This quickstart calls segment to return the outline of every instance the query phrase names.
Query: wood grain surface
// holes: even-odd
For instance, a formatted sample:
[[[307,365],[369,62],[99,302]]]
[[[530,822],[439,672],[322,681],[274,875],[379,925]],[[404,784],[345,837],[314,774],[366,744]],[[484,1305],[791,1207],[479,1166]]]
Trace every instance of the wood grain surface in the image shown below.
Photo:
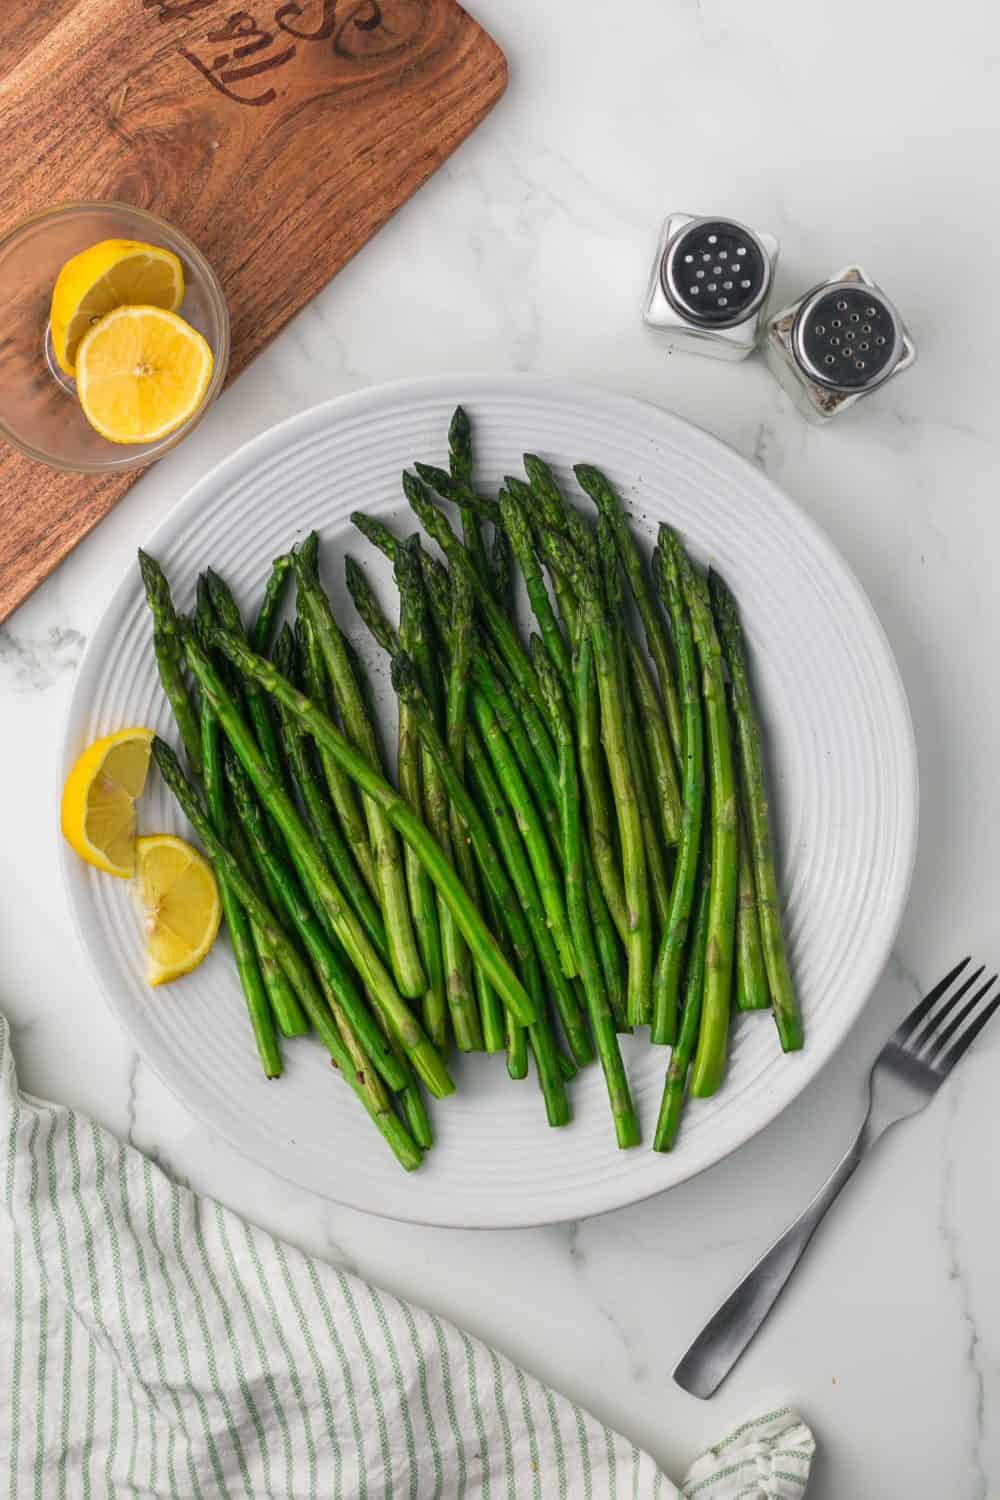
[[[40,207],[67,199],[113,199],[150,209],[183,229],[206,254],[222,281],[233,321],[231,380],[421,184],[475,126],[504,90],[507,63],[494,42],[454,0],[242,0],[142,0],[0,0],[0,169],[4,178],[0,234]],[[59,474],[24,458],[0,442],[0,621],[11,612],[123,495],[136,474],[104,480]]]

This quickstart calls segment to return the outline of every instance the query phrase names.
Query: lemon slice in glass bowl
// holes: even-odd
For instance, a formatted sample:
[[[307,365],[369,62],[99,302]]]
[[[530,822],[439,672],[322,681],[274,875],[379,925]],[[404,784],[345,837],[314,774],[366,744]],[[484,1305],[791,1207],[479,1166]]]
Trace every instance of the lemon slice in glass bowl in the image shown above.
[[[74,376],[78,348],[85,334],[112,309],[121,305],[153,305],[176,313],[185,296],[185,280],[181,261],[175,253],[157,245],[126,239],[105,239],[76,254],[62,266],[53,290],[50,320],[53,352],[62,371]]]
[[[77,352],[76,371],[77,391],[83,412],[91,426],[108,441],[118,444],[148,444],[163,438],[181,426],[197,412],[208,390],[214,365],[211,348],[200,333],[173,312],[151,306],[121,306],[108,313],[84,337]]]

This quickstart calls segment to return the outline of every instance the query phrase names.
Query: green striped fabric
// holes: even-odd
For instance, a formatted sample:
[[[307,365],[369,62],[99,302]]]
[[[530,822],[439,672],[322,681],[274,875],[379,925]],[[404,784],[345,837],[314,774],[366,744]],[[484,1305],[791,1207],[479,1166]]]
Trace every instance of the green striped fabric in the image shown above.
[[[440,1320],[267,1236],[215,1203],[174,1184],[146,1158],[81,1117],[18,1093],[7,1023],[0,1019],[0,1500],[71,1500],[113,1496],[166,1500],[478,1500],[669,1500],[680,1493],[705,1500],[768,1496],[796,1500],[804,1493],[814,1444],[808,1429],[788,1410],[770,1412],[698,1459],[679,1492],[648,1455],[487,1347]]]

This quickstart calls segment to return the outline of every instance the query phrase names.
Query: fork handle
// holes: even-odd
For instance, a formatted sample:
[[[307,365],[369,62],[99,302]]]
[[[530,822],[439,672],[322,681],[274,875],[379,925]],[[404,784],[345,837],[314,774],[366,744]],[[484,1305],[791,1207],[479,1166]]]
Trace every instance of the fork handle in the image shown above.
[[[811,1202],[759,1259],[748,1274],[721,1305],[681,1359],[673,1373],[674,1380],[691,1394],[705,1399],[713,1394],[751,1343],[792,1274],[817,1227],[857,1167],[869,1143],[865,1121],[851,1145]]]

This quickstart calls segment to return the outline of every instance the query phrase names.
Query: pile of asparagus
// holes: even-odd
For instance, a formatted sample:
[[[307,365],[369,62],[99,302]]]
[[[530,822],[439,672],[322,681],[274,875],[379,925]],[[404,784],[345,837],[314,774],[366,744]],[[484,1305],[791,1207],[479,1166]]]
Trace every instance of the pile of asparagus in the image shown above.
[[[268,1078],[281,1073],[280,1039],[314,1031],[404,1167],[416,1168],[433,1137],[423,1090],[440,1099],[452,1091],[448,1050],[504,1052],[510,1077],[526,1078],[531,1056],[550,1125],[570,1120],[569,1081],[598,1056],[619,1147],[641,1140],[618,1035],[649,1024],[652,1042],[672,1047],[653,1148],[673,1148],[685,1094],[711,1096],[724,1078],[731,1011],[771,1010],[784,1051],[802,1047],[802,1030],[782,935],[759,737],[736,602],[719,574],[699,575],[672,530],[661,526],[649,576],[613,486],[590,464],[574,469],[596,518],[570,504],[541,458],[524,455],[526,480],[508,477],[497,497],[475,489],[471,425],[460,407],[449,426],[449,469],[419,463],[402,478],[404,497],[441,556],[359,512],[353,524],[392,561],[399,602],[395,624],[381,607],[358,561],[346,558],[346,586],[362,620],[389,657],[399,713],[395,784],[382,758],[366,678],[321,583],[316,533],[275,562],[257,615],[248,629],[228,585],[211,569],[199,579],[194,617],[178,617],[161,567],[139,552],[159,671],[184,745],[189,775],[164,740],[154,741],[154,758],[212,861],[260,1059]],[[537,629],[525,643],[512,610],[519,573]],[[294,624],[277,625],[293,578],[297,592]],[[646,652],[627,626],[627,597],[635,603]],[[460,535],[438,501],[457,504]]]

